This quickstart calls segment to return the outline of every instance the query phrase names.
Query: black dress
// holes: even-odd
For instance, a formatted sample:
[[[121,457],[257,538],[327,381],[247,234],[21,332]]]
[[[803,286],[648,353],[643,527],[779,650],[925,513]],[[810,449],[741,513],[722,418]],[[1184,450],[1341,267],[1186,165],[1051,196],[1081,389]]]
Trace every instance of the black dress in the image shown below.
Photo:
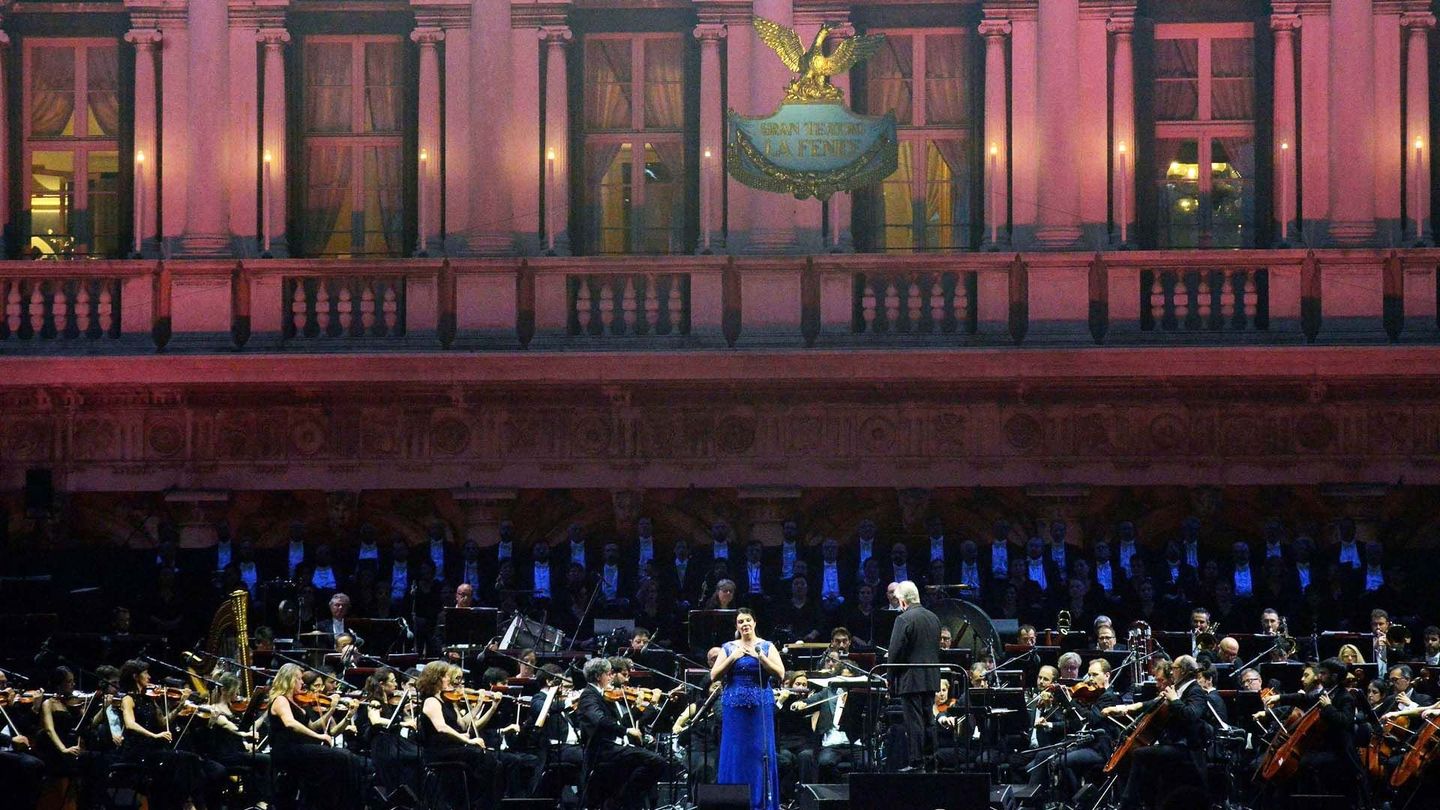
[[[402,736],[399,727],[404,712],[388,705],[376,709],[365,706],[357,710],[355,722],[360,743],[369,753],[374,764],[377,778],[387,792],[391,792],[406,784],[416,786],[418,782],[420,755],[419,749],[413,740]],[[372,722],[370,714],[375,710],[382,719],[391,721],[389,726]]]
[[[307,725],[317,716],[282,696],[272,699],[268,720],[270,728],[271,758],[274,769],[285,778],[277,779],[276,793],[285,793],[302,787],[307,807],[350,808],[358,806],[360,796],[359,781],[363,760],[347,751],[326,745],[319,740],[287,727],[275,712],[277,704],[283,700],[287,702],[296,721]]]
[[[207,764],[197,754],[174,750],[172,743],[142,735],[127,728],[124,735],[120,751],[120,759],[125,762],[142,765],[149,772],[152,782],[151,805],[160,810],[179,810],[187,800],[203,802],[207,778],[215,775],[207,770]],[[161,733],[167,730],[166,720],[152,698],[142,695],[130,694],[129,698],[133,703],[133,713],[136,724],[153,733]]]
[[[418,720],[421,752],[426,763],[464,763],[469,779],[469,792],[473,804],[487,802],[492,793],[495,780],[496,760],[488,751],[473,745],[462,743],[449,734],[437,729],[423,710],[424,705]],[[444,700],[438,697],[429,697],[426,701],[434,700],[439,704],[445,724],[452,729],[460,730],[458,713],[454,702]],[[456,807],[455,796],[461,788],[457,785],[451,785],[451,805]]]

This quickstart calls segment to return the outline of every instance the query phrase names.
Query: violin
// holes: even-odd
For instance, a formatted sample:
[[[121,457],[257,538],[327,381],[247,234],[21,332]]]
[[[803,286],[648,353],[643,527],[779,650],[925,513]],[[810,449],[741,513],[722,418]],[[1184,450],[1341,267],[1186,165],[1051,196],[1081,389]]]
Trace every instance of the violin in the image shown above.
[[[958,702],[956,699],[953,698],[943,701],[936,699],[934,703],[934,711],[936,715],[942,715],[948,713]]]
[[[0,690],[0,706],[13,705],[29,706],[54,696],[37,689],[22,691],[11,688]]]
[[[1075,702],[1086,705],[1094,704],[1106,691],[1093,682],[1087,680],[1070,686],[1070,695]]]
[[[155,699],[163,699],[179,701],[184,699],[187,695],[189,691],[178,687],[150,686],[145,689],[145,696]]]
[[[442,692],[440,697],[449,702],[460,702],[484,704],[501,701],[499,700],[512,697],[505,693],[478,689],[465,688]]]

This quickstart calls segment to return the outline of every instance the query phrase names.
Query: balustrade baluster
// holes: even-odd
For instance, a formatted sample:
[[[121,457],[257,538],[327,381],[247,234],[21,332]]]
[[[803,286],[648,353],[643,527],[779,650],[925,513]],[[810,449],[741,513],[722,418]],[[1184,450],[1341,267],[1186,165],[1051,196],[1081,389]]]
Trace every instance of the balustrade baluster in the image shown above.
[[[1198,276],[1198,298],[1197,302],[1198,308],[1199,328],[1206,329],[1210,327],[1210,318],[1212,310],[1211,289],[1209,280],[1210,272],[1201,270]]]
[[[40,339],[44,321],[44,296],[42,290],[43,282],[36,281],[32,283],[28,315],[33,337]]]
[[[897,331],[900,305],[899,298],[899,286],[897,281],[893,276],[883,280],[885,296],[886,320],[887,331],[893,332]]]
[[[1173,296],[1176,328],[1182,330],[1187,328],[1190,309],[1190,287],[1187,273],[1182,271],[1173,274],[1175,282]]]
[[[937,272],[931,276],[930,297],[930,325],[929,332],[938,333],[942,331],[946,320],[947,310],[942,282],[943,274]]]
[[[970,326],[970,307],[968,286],[969,274],[956,274],[953,280],[953,295],[949,308],[957,325],[957,329],[968,330]]]
[[[635,288],[636,279],[627,276],[619,277],[622,318],[622,334],[629,335],[635,334],[636,307]]]
[[[871,280],[867,278],[862,278],[862,328],[866,331],[873,331],[876,327],[875,320],[877,316],[877,297]]]
[[[362,329],[362,335],[369,336],[373,329],[376,321],[375,312],[375,282],[366,282],[362,284],[360,321]]]
[[[342,281],[340,286],[337,305],[341,336],[347,336],[351,334],[355,324],[352,303],[352,295],[349,282]]]
[[[1220,292],[1221,312],[1221,327],[1225,328],[1231,325],[1235,311],[1236,285],[1243,276],[1244,271],[1232,270],[1228,271],[1221,271],[1219,288]]]
[[[91,322],[91,301],[89,291],[90,284],[89,280],[81,280],[77,286],[75,309],[77,332],[77,336],[82,337],[88,336]]]
[[[590,286],[590,281],[588,277],[580,277],[577,283],[576,304],[575,304],[578,323],[581,335],[588,335],[592,322],[592,296]]]
[[[316,316],[316,322],[320,337],[330,336],[334,322],[334,317],[330,303],[330,295],[326,278],[318,278],[317,283],[316,302],[315,306]]]
[[[1237,271],[1240,275],[1239,294],[1241,301],[1241,310],[1242,314],[1239,325],[1243,328],[1253,326],[1258,318],[1258,291],[1256,273],[1249,271]]]
[[[398,323],[398,312],[396,282],[386,283],[382,303],[382,314],[385,336],[391,336],[395,335]]]
[[[600,278],[600,315],[602,328],[601,332],[602,336],[609,336],[614,322],[617,293],[615,286],[615,279],[612,275]]]
[[[294,337],[303,337],[307,321],[306,312],[307,303],[304,279],[296,278],[294,282],[294,288],[291,301],[291,320]]]
[[[54,284],[54,297],[52,307],[52,319],[54,324],[56,340],[68,338],[69,294],[65,280],[57,280]]]
[[[21,303],[20,282],[16,280],[9,283],[6,298],[6,323],[9,334],[16,335],[21,325]]]
[[[1160,271],[1152,271],[1152,279],[1150,293],[1150,314],[1152,322],[1152,328],[1163,328],[1166,305],[1163,275]]]
[[[910,275],[904,279],[908,287],[907,306],[907,332],[918,332],[922,305],[920,279],[918,275]]]
[[[657,274],[650,274],[645,277],[644,312],[644,331],[650,335],[658,334],[659,319],[658,321],[659,305],[657,288],[660,278]]]
[[[681,276],[672,274],[665,276],[669,285],[667,313],[667,334],[675,334],[680,332],[682,326],[683,306],[681,295]]]
[[[117,314],[114,305],[114,292],[112,288],[113,282],[106,282],[101,285],[99,301],[99,324],[102,335],[109,334],[114,325]]]

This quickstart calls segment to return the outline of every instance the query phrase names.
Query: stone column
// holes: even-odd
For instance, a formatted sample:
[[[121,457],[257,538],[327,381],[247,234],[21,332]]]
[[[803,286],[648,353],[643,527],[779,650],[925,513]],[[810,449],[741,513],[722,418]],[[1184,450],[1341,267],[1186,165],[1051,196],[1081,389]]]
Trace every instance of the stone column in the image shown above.
[[[1276,239],[1289,243],[1298,239],[1298,223],[1296,223],[1298,179],[1297,171],[1298,161],[1296,129],[1295,61],[1295,32],[1301,24],[1298,13],[1272,14],[1270,24],[1274,38],[1274,139],[1275,143],[1274,166],[1274,218],[1279,228]]]
[[[8,157],[8,126],[0,126],[0,189],[9,189]],[[5,67],[10,39],[4,31],[0,29],[0,88],[8,87]],[[0,228],[9,223],[9,193],[0,193]],[[0,122],[8,122],[8,93],[0,91]]]
[[[1117,243],[1123,246],[1129,240],[1135,215],[1134,192],[1136,185],[1134,157],[1135,136],[1134,107],[1134,77],[1132,53],[1134,19],[1132,10],[1130,14],[1112,16],[1107,22],[1107,30],[1113,35],[1112,118],[1113,141],[1110,150],[1113,182],[1111,195],[1112,217],[1117,227]]]
[[[417,254],[427,256],[431,238],[440,234],[441,209],[439,196],[436,192],[442,164],[441,135],[440,129],[441,119],[438,43],[444,39],[444,33],[440,28],[424,27],[411,32],[410,39],[420,45],[419,73],[418,148],[416,193],[417,197]]]
[[[526,57],[514,52],[510,5],[505,3],[474,3],[469,38],[469,99],[467,104],[469,144],[469,204],[465,252],[487,255],[512,255],[516,252],[515,235],[518,223],[514,220],[510,184],[514,174],[506,168],[517,154],[534,167],[538,139],[514,139],[510,130],[520,99],[535,104],[532,97],[538,95],[538,80],[533,87],[521,83],[532,78],[538,68],[533,35],[528,40],[532,50]],[[527,210],[534,210],[534,185],[530,186]],[[455,44],[458,34],[450,37],[446,52]],[[455,71],[447,67],[447,87]],[[531,60],[522,67],[522,59]]]
[[[477,152],[473,149],[472,116],[475,86],[471,71],[472,51],[470,35],[470,19],[467,6],[462,14],[444,17],[439,22],[445,34],[444,77],[444,122],[443,143],[444,171],[439,183],[444,202],[445,239],[443,249],[447,256],[473,252],[467,241],[474,230],[471,187],[483,185],[476,170]]]
[[[187,59],[189,108],[183,142],[189,168],[189,192],[184,210],[185,229],[179,245],[179,254],[190,257],[223,256],[232,253],[227,221],[226,202],[232,179],[220,168],[227,164],[223,157],[240,145],[229,143],[224,124],[229,113],[226,88],[229,77],[227,37],[228,24],[226,4],[217,2],[191,2],[188,6],[188,31],[190,40]],[[175,120],[166,115],[167,130]],[[168,173],[170,163],[167,154],[165,167]]]
[[[1413,235],[1417,241],[1424,241],[1429,233],[1430,186],[1429,165],[1434,144],[1429,139],[1430,125],[1428,59],[1428,30],[1436,25],[1436,16],[1427,12],[1401,14],[1401,26],[1407,30],[1406,74],[1406,181],[1403,185],[1407,190],[1405,205],[1411,224],[1418,220],[1421,228]],[[1417,137],[1422,141],[1418,155],[1415,146]]]
[[[183,15],[168,14],[157,17],[157,24],[163,35],[163,40],[157,44],[159,88],[158,105],[161,111],[156,117],[157,127],[162,120],[166,124],[156,132],[156,165],[147,171],[157,173],[157,183],[147,188],[147,196],[157,199],[157,225],[153,232],[159,234],[159,255],[168,256],[177,252],[179,240],[186,227],[187,201],[190,195],[190,172],[192,168],[189,151],[190,141],[185,124],[189,117],[189,95],[188,84],[190,37]],[[156,204],[147,200],[147,206]],[[147,163],[152,159],[147,153]]]
[[[1357,113],[1356,102],[1368,103],[1375,95],[1375,54],[1373,0],[1351,0],[1330,3],[1331,40],[1329,125],[1330,129],[1330,238],[1336,245],[1364,245],[1373,242],[1377,234],[1374,180],[1376,159],[1374,123],[1371,114]]]
[[[568,255],[570,251],[568,226],[570,221],[569,180],[571,173],[568,150],[569,132],[569,110],[566,47],[573,38],[572,29],[562,25],[553,25],[540,28],[539,36],[544,41],[546,66],[545,83],[544,138],[545,174],[544,179],[545,227],[547,239],[553,237],[553,247],[556,255]]]
[[[1079,209],[1080,194],[1077,139],[1077,93],[1080,82],[1078,58],[1079,30],[1079,0],[1049,0],[1038,7],[1038,37],[1041,50],[1038,54],[1038,131],[1034,133],[1039,143],[1039,163],[1045,167],[1044,200],[1037,212],[1036,240],[1045,249],[1062,249],[1075,245],[1081,237]]]
[[[1012,30],[1011,22],[1005,19],[986,19],[979,24],[978,32],[985,40],[984,162],[983,167],[985,244],[992,249],[1000,249],[1009,243],[1009,132],[1007,86],[1006,41]]]
[[[700,44],[700,146],[698,232],[697,245],[703,252],[708,231],[711,252],[724,253],[724,225],[725,141],[724,102],[721,91],[720,44],[727,36],[728,28],[722,23],[702,23],[693,29],[693,34]]]
[[[135,46],[134,136],[135,165],[134,204],[139,215],[133,220],[140,223],[142,253],[152,256],[155,247],[151,241],[156,232],[156,202],[159,198],[156,171],[157,143],[156,52],[161,41],[161,32],[157,29],[133,29],[125,34],[125,41]],[[142,153],[145,160],[137,160]]]
[[[263,44],[263,105],[261,119],[261,153],[258,157],[262,183],[268,184],[269,204],[270,252],[277,257],[289,255],[286,237],[287,219],[287,159],[288,155],[284,68],[285,48],[292,38],[284,28],[265,28],[258,31],[257,40]],[[265,155],[269,155],[268,176]]]

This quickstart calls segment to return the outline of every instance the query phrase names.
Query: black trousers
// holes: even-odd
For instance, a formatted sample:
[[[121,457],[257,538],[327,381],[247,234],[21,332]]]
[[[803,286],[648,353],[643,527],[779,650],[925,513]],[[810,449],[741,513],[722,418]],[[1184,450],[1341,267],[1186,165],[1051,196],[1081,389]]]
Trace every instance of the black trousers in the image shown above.
[[[42,760],[32,755],[22,752],[6,750],[0,752],[0,784],[7,785],[5,792],[14,800],[17,810],[32,810],[38,801],[45,773],[45,766]]]
[[[903,711],[903,726],[905,735],[907,764],[917,768],[934,760],[937,744],[937,728],[933,712],[934,692],[903,693],[899,697]]]
[[[1180,746],[1164,744],[1153,744],[1134,750],[1129,756],[1130,770],[1122,798],[1122,806],[1125,810],[1140,807],[1143,801],[1149,801],[1157,807],[1173,787],[1201,784],[1201,775],[1196,767],[1194,755],[1190,749]]]
[[[592,770],[587,779],[587,804],[594,803],[599,799],[591,782],[599,772],[602,780],[619,785],[612,791],[605,791],[615,804],[623,808],[639,807],[642,799],[654,788],[665,771],[667,764],[665,758],[650,750],[636,746],[624,746],[596,753],[589,765]]]

